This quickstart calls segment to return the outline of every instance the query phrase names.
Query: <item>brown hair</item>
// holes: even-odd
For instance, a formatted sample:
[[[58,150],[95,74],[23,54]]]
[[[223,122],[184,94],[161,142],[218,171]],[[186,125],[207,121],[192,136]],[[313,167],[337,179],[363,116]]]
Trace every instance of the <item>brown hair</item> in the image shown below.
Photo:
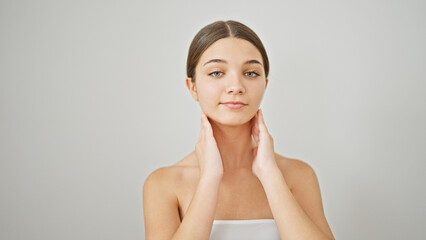
[[[261,41],[254,31],[245,25],[239,22],[231,20],[226,21],[217,21],[207,25],[198,32],[195,36],[191,43],[188,54],[187,63],[187,77],[192,77],[192,83],[195,83],[195,68],[201,56],[208,47],[218,40],[229,37],[233,37],[242,39],[246,40],[250,42],[258,49],[261,54],[263,61],[265,75],[267,78],[269,71],[269,62],[267,54],[265,49]]]

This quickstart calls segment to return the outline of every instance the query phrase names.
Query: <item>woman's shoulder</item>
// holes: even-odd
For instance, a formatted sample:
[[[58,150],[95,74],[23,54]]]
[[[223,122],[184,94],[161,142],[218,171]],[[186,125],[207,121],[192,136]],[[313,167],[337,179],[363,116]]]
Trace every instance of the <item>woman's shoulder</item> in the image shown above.
[[[151,180],[160,183],[170,184],[177,183],[177,181],[183,180],[192,177],[198,173],[198,168],[194,161],[193,153],[191,153],[186,156],[172,165],[164,166],[158,168],[151,172],[148,176],[146,180]]]
[[[275,153],[275,155],[277,163],[281,170],[288,172],[291,172],[301,170],[308,168],[311,168],[310,164],[304,161],[299,159],[286,157],[281,155],[277,153]]]
[[[313,173],[313,169],[310,164],[304,161],[299,159],[286,157],[279,154],[275,153],[275,156],[277,164],[290,188],[292,189],[294,185],[302,179],[304,175]]]

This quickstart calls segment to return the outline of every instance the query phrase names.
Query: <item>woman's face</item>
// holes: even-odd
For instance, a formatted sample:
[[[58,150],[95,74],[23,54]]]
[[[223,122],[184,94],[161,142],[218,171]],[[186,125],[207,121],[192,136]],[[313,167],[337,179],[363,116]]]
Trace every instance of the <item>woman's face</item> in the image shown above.
[[[187,78],[186,82],[189,89],[195,100],[198,101],[203,112],[211,119],[221,124],[228,125],[240,125],[248,121],[253,118],[259,108],[268,81],[265,77],[264,67],[261,54],[253,44],[246,40],[235,38],[225,38],[217,41],[208,48],[201,56],[195,70],[196,74],[195,78],[196,80],[195,84],[191,84],[191,78]],[[237,108],[233,108],[225,103],[232,101],[244,102],[244,106]]]

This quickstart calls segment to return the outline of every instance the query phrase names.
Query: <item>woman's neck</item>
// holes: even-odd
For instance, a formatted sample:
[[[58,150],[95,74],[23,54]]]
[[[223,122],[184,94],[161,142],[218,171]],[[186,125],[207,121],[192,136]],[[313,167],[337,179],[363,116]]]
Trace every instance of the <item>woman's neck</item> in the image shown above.
[[[251,123],[250,121],[245,124],[237,126],[228,126],[224,125],[211,121],[211,124],[216,142],[221,155],[224,170],[224,174],[237,171],[243,169],[251,171],[253,158],[253,148],[255,147],[255,143],[251,135]]]

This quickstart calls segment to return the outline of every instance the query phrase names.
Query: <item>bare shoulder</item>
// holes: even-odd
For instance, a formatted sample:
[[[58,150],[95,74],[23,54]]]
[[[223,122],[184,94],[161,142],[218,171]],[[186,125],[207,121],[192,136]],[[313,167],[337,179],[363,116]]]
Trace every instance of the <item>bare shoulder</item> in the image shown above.
[[[306,162],[302,160],[293,158],[289,158],[276,153],[275,154],[275,155],[277,163],[281,170],[287,174],[294,174],[301,173],[298,171],[308,171],[312,170],[312,167]]]
[[[152,184],[161,184],[163,185],[169,183],[167,182],[172,182],[172,179],[176,178],[178,174],[177,173],[176,169],[172,166],[163,166],[165,167],[160,167],[155,170],[148,175],[145,181],[145,184],[151,183]]]
[[[286,157],[279,154],[275,153],[277,164],[281,171],[286,181],[289,185],[290,189],[293,189],[295,185],[296,185],[305,177],[303,176],[315,174],[315,173],[311,165],[304,161],[299,159],[291,158]]]
[[[170,203],[173,205],[178,205],[177,196],[175,190],[175,184],[174,186],[175,179],[179,178],[179,174],[174,167],[170,166],[166,166],[158,168],[149,174],[145,180],[143,187],[143,192],[144,206],[147,199],[153,198],[160,199],[169,199],[168,203]]]
[[[193,157],[192,153],[186,156],[182,159],[171,165],[167,166],[160,167],[155,170],[149,174],[145,181],[145,184],[159,185],[160,186],[173,189],[176,189],[176,184],[182,180],[188,177],[187,175],[195,171],[190,170],[198,170],[197,165],[194,164]]]

